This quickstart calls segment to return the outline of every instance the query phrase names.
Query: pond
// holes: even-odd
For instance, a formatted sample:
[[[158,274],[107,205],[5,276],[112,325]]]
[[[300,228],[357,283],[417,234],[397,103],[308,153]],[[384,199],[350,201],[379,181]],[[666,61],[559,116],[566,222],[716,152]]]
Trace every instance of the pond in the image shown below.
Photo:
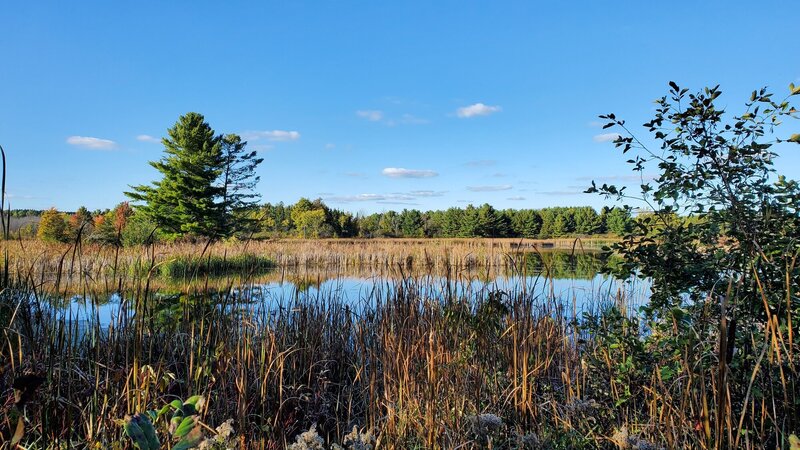
[[[270,270],[244,282],[235,274],[210,280],[165,280],[152,286],[153,298],[168,302],[192,293],[202,292],[206,299],[211,294],[225,299],[220,303],[235,304],[238,309],[269,310],[305,303],[336,302],[357,310],[384,302],[399,290],[412,291],[420,299],[441,301],[454,298],[472,301],[485,298],[493,292],[528,296],[538,302],[554,302],[563,306],[566,311],[576,316],[611,303],[624,305],[631,309],[647,300],[650,287],[647,281],[635,279],[622,280],[600,273],[606,261],[596,252],[573,253],[564,251],[553,251],[541,254],[531,254],[526,257],[525,264],[512,270],[501,270],[466,268],[445,273],[406,273],[400,268],[347,267],[339,268],[284,267]],[[91,323],[106,327],[111,323],[133,316],[133,294],[117,292],[103,295],[73,295],[68,300],[50,303],[57,315],[74,322]]]

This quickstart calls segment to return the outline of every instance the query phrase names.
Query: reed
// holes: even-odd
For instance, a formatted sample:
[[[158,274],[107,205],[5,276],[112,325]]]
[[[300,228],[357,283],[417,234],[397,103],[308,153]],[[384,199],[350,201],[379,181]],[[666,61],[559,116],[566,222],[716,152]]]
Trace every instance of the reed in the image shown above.
[[[201,420],[213,427],[232,419],[239,448],[282,449],[313,424],[324,442],[342,442],[354,427],[374,432],[377,449],[518,448],[713,448],[721,434],[731,434],[741,448],[757,448],[788,436],[797,420],[787,416],[779,429],[777,414],[795,412],[797,344],[786,329],[749,330],[759,355],[742,369],[750,385],[722,384],[713,365],[697,363],[713,357],[719,332],[707,331],[701,342],[709,348],[687,347],[682,354],[656,357],[629,306],[636,301],[623,290],[600,296],[584,317],[577,312],[574,295],[559,296],[530,284],[504,291],[471,282],[483,272],[462,262],[474,258],[525,275],[528,269],[508,247],[494,247],[494,241],[443,241],[432,246],[386,240],[378,242],[344,241],[216,244],[200,252],[197,245],[171,244],[134,250],[8,242],[12,277],[0,296],[0,390],[8,398],[0,410],[0,435],[7,440],[14,436],[18,417],[23,417],[23,448],[130,448],[116,419],[198,394],[208,399]],[[385,264],[387,277],[359,299],[344,299],[338,291],[323,289],[309,296],[300,289],[285,297],[258,297],[264,254],[281,266],[281,277],[304,273],[298,267],[324,266],[331,277],[349,263],[371,272]],[[76,293],[93,303],[117,294],[123,312],[106,325],[97,317],[75,317],[52,305]],[[184,257],[175,273],[192,275],[159,284],[159,269]],[[222,258],[205,270],[196,269],[214,258]],[[215,281],[216,272],[235,274]],[[556,272],[547,266],[540,277]]]

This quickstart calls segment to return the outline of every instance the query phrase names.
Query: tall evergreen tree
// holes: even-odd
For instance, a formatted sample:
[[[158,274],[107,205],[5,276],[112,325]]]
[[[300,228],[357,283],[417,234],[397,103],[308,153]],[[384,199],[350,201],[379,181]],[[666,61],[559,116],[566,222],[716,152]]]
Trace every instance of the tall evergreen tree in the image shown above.
[[[240,136],[233,134],[229,134],[222,137],[221,142],[224,165],[221,177],[222,201],[225,222],[223,228],[226,233],[249,229],[256,223],[248,213],[257,207],[260,196],[254,189],[261,178],[256,174],[257,167],[263,162],[263,158],[258,157],[256,151],[250,151],[246,149],[247,142],[241,140]]]
[[[125,194],[135,201],[144,202],[139,207],[139,211],[159,225],[163,229],[172,235],[195,234],[210,237],[219,237],[225,230],[225,205],[221,200],[225,191],[218,181],[225,168],[225,161],[222,150],[221,138],[217,136],[201,114],[189,113],[181,117],[172,128],[168,130],[168,137],[162,140],[165,156],[160,160],[149,163],[162,174],[163,178],[149,186],[135,186],[132,191]]]

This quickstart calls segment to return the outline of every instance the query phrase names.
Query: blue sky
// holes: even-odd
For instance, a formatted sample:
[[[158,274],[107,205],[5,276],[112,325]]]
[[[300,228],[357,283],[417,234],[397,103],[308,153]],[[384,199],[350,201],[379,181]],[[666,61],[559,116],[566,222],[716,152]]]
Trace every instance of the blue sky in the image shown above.
[[[13,208],[108,208],[123,200],[127,186],[150,182],[158,175],[146,162],[161,157],[160,137],[184,112],[199,111],[219,133],[241,133],[263,157],[260,188],[264,201],[294,203],[299,197],[322,197],[329,205],[359,213],[405,208],[434,209],[488,202],[499,208],[605,204],[601,198],[580,193],[592,180],[625,182],[630,175],[624,159],[603,137],[596,116],[611,111],[637,125],[654,113],[652,100],[666,93],[668,80],[693,88],[722,84],[722,102],[736,112],[753,89],[766,85],[783,96],[790,82],[800,83],[800,57],[796,37],[796,8],[789,2],[653,2],[411,1],[319,1],[263,2],[99,2],[6,2],[0,15],[0,140],[9,158],[8,190]],[[779,147],[778,171],[800,179],[800,149]],[[797,122],[786,128],[797,133]]]

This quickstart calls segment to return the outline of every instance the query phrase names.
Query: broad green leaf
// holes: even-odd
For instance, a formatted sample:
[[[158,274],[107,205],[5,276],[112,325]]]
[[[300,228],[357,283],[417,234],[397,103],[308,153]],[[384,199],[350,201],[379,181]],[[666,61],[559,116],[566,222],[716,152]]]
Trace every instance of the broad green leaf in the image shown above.
[[[172,450],[187,450],[195,447],[202,441],[203,437],[202,431],[198,428],[196,428],[193,430],[174,446],[173,445]]]
[[[155,450],[160,449],[160,443],[155,430],[152,424],[146,415],[140,415],[135,416],[138,417],[138,424],[140,428],[143,432],[149,444],[150,449]]]
[[[194,406],[197,406],[198,402],[200,402],[203,400],[203,396],[199,395],[195,395],[188,398],[184,403],[185,404],[190,404]]]
[[[135,447],[141,450],[151,450],[149,442],[145,435],[144,431],[142,429],[136,422],[133,418],[127,417],[124,427],[125,434],[132,440]],[[157,448],[153,450],[159,450]]]
[[[191,416],[183,419],[183,420],[180,424],[175,430],[173,434],[176,437],[182,437],[186,435],[194,428],[196,421],[195,416]]]
[[[787,140],[790,142],[799,143],[800,145],[800,134],[794,134]]]

